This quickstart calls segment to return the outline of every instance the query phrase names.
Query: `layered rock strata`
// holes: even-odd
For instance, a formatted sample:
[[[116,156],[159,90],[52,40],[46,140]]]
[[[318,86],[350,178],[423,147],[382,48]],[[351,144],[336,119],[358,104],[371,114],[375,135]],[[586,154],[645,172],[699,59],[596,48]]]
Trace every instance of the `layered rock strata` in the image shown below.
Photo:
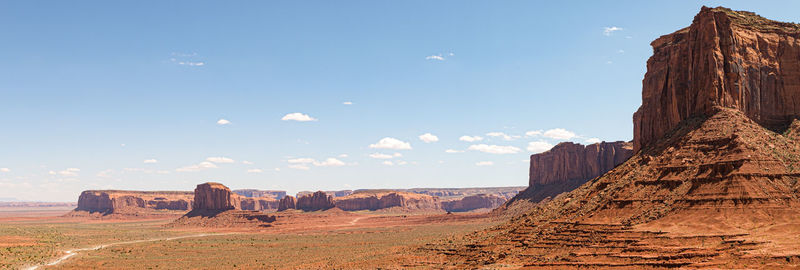
[[[193,193],[189,192],[173,191],[134,191],[112,190],[88,190],[82,192],[79,197],[76,211],[97,212],[106,214],[119,213],[130,213],[139,211],[154,210],[172,210],[187,211],[191,209],[193,198]]]

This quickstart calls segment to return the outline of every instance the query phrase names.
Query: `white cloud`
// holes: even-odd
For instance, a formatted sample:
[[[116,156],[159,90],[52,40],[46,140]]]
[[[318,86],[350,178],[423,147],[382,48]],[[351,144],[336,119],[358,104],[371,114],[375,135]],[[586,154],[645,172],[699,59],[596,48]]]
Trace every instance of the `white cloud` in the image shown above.
[[[260,169],[249,169],[248,168],[247,173],[261,173],[264,171]]]
[[[508,141],[516,139],[520,137],[521,136],[513,135],[508,135],[502,132],[490,132],[486,134],[486,135],[490,137],[499,137],[503,139]]]
[[[405,165],[409,163],[405,161],[400,160],[402,161],[397,161],[397,165]]]
[[[315,121],[319,120],[305,114],[297,112],[295,113],[291,113],[287,114],[281,118],[281,120],[286,121],[297,121],[302,122]]]
[[[254,163],[250,161],[245,160],[241,162],[244,164],[247,165],[253,165]]]
[[[621,54],[624,54],[626,52],[622,49],[619,49],[617,52]]]
[[[349,156],[346,154],[341,154],[337,157],[342,158],[346,158]]]
[[[525,136],[528,137],[540,136],[544,133],[543,132],[542,130],[537,130],[535,131],[529,131],[525,133]]]
[[[219,168],[214,163],[206,161],[196,164],[187,166],[176,169],[176,171],[181,172],[193,172],[208,169]]]
[[[148,164],[154,164],[159,162],[155,159],[147,159],[143,161],[143,163]]]
[[[585,143],[590,144],[600,143],[602,141],[598,138],[589,138],[585,140]]]
[[[224,119],[219,119],[216,123],[219,125],[227,125],[232,123],[228,120]]]
[[[495,164],[491,161],[481,161],[474,164],[477,166],[491,166]]]
[[[394,163],[390,161],[387,160],[387,161],[382,162],[383,165],[392,166],[394,165]]]
[[[391,155],[380,153],[374,153],[369,155],[369,157],[376,159],[390,159],[395,158]]]
[[[468,147],[468,150],[472,150],[477,151],[494,154],[512,154],[520,152],[519,148],[512,146],[503,146],[493,145],[479,144],[477,145],[472,145]]]
[[[320,162],[316,162],[312,163],[316,166],[325,167],[335,167],[347,165],[343,162],[335,158],[328,158],[324,161]]]
[[[419,139],[426,143],[436,142],[440,139],[436,136],[430,133],[426,133],[419,136]]]
[[[315,161],[314,159],[310,158],[294,158],[296,159],[291,159],[287,160],[288,163],[293,164],[303,164],[314,163]]]
[[[463,150],[448,149],[444,151],[447,153],[462,153],[466,151]]]
[[[483,138],[479,136],[462,136],[458,139],[461,141],[470,142],[474,142],[483,140]]]
[[[412,149],[410,143],[401,141],[397,139],[389,137],[384,137],[386,138],[381,139],[378,143],[369,145],[370,148],[377,149],[388,149],[403,150],[407,150]]]
[[[66,176],[77,176],[80,171],[80,169],[76,168],[68,168],[64,170],[58,172],[59,175]]]
[[[539,153],[544,152],[550,150],[553,146],[553,145],[544,141],[536,141],[534,142],[530,142],[528,145],[527,150],[534,153]]]
[[[346,105],[351,105],[354,103],[350,101],[346,101],[341,104]]]
[[[10,169],[8,168],[0,168],[0,172],[10,172]]]
[[[623,28],[614,26],[610,26],[612,27],[604,27],[603,35],[607,36],[611,36],[613,33],[614,32],[623,30]]]
[[[193,61],[181,60],[174,58],[170,58],[170,62],[180,65],[191,66],[204,66],[205,64],[204,62],[200,61]]]
[[[543,135],[545,137],[562,140],[568,140],[573,138],[577,136],[574,132],[568,131],[562,128],[557,128],[555,129],[551,129],[544,132]]]
[[[287,166],[288,168],[302,170],[309,170],[310,168],[309,166],[301,164],[292,164]]]
[[[439,55],[434,55],[426,56],[425,59],[427,60],[431,60],[444,61],[445,59],[441,54]]]
[[[276,168],[273,169],[276,171],[281,171],[281,169],[276,167]]]
[[[57,173],[56,172],[51,170],[51,171],[48,172],[49,175],[56,175]]]
[[[209,157],[205,160],[207,161],[220,164],[226,164],[235,163],[235,160],[225,157]]]

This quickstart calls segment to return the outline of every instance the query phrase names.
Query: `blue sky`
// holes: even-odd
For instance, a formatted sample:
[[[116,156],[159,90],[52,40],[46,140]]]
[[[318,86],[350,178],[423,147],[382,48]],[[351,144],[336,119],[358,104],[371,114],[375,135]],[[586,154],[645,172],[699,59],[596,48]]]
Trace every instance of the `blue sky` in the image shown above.
[[[243,1],[232,3],[211,1],[0,1],[0,150],[0,197],[48,201],[74,201],[82,189],[190,190],[203,181],[219,181],[233,188],[281,189],[290,191],[371,188],[526,186],[529,155],[562,141],[632,140],[632,114],[640,104],[641,83],[652,40],[689,25],[703,4],[756,12],[770,19],[799,22],[797,2],[745,1],[672,1],[653,4],[638,1],[561,3],[540,1]],[[465,141],[477,135],[483,140]]]

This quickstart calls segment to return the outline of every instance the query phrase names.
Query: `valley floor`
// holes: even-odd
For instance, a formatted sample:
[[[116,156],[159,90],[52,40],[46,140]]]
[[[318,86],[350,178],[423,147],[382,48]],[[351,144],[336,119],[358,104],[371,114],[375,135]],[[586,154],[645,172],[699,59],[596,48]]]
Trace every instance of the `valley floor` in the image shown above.
[[[215,268],[236,269],[271,268],[288,269],[344,268],[394,268],[423,267],[441,263],[446,258],[436,254],[426,254],[420,247],[427,243],[439,241],[456,244],[464,239],[462,235],[489,227],[499,222],[482,214],[409,214],[362,212],[353,213],[336,210],[305,213],[301,212],[277,213],[277,220],[264,227],[218,228],[171,226],[171,222],[178,217],[143,220],[101,220],[77,217],[61,217],[52,215],[6,215],[0,219],[0,269],[31,269],[76,269],[99,268],[130,269],[169,269],[184,268],[203,269]]]

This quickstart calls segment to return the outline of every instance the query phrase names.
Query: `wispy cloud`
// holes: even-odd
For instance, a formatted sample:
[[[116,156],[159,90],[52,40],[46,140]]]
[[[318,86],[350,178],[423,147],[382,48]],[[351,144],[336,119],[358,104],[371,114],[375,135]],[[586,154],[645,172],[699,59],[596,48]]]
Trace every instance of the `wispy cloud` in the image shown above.
[[[474,164],[477,166],[490,166],[494,165],[494,162],[490,161],[481,161]]]
[[[158,160],[154,159],[147,159],[143,161],[143,163],[148,164],[153,164],[158,163]]]
[[[195,59],[198,57],[197,56],[197,53],[183,53],[173,52],[169,61],[174,64],[185,66],[197,67],[206,65],[204,64],[206,63]]]
[[[529,142],[528,147],[527,145],[527,150],[535,154],[538,153],[544,152],[550,150],[553,146],[553,145],[547,142],[543,141],[535,141],[533,142]]]
[[[448,149],[444,151],[447,153],[462,153],[466,151],[463,150]]]
[[[438,55],[434,55],[426,56],[425,59],[428,60],[432,60],[443,61],[446,59],[440,54]]]
[[[232,123],[228,120],[224,119],[219,119],[216,123],[219,125],[227,125]]]
[[[248,168],[247,173],[261,173],[264,171],[260,169],[249,169]]]
[[[290,168],[297,169],[306,170],[310,169],[310,164],[319,167],[336,167],[348,165],[342,161],[335,158],[328,158],[322,161],[318,161],[312,158],[295,158],[287,160],[288,166]]]
[[[8,168],[0,168],[0,172],[9,172],[12,171]]]
[[[349,101],[346,101],[341,103],[344,105],[353,105],[353,102]]]
[[[614,32],[618,31],[622,31],[623,29],[623,28],[615,26],[610,26],[612,27],[604,27],[603,34],[603,35],[607,36],[611,36]]]
[[[225,157],[208,157],[206,160],[206,161],[220,164],[226,164],[235,163],[235,160]]]
[[[546,131],[541,135],[548,138],[549,138],[561,140],[568,140],[577,137],[575,133],[562,128],[554,128],[556,129],[551,129]]]
[[[430,143],[439,141],[439,138],[436,136],[430,133],[426,133],[419,136],[419,139],[426,143]]]
[[[488,144],[480,144],[476,145],[472,145],[468,147],[468,150],[478,151],[487,153],[496,154],[512,154],[517,153],[521,151],[519,148],[512,146],[486,145]]]
[[[314,121],[318,121],[318,119],[312,117],[307,114],[297,112],[295,113],[291,113],[287,114],[281,118],[281,120],[286,121],[296,121],[303,122]]]
[[[461,141],[470,142],[474,142],[483,140],[483,138],[479,136],[462,136],[458,139]]]
[[[241,162],[244,164],[247,165],[253,165],[254,163],[250,161],[245,160]]]
[[[202,170],[218,168],[218,166],[211,162],[205,161],[197,164],[186,166],[176,169],[176,171],[181,172],[191,172],[202,171]]]
[[[503,139],[504,140],[508,141],[520,138],[520,136],[516,135],[509,135],[502,132],[490,132],[486,134],[486,136],[493,137],[498,137]]]
[[[406,142],[393,138],[389,137],[385,137],[374,144],[370,144],[368,148],[379,149],[385,149],[404,150],[408,150],[412,149],[410,143]]]
[[[64,170],[58,172],[59,175],[66,176],[73,176],[73,177],[78,175],[78,172],[80,172],[80,169],[78,168],[68,168]]]

